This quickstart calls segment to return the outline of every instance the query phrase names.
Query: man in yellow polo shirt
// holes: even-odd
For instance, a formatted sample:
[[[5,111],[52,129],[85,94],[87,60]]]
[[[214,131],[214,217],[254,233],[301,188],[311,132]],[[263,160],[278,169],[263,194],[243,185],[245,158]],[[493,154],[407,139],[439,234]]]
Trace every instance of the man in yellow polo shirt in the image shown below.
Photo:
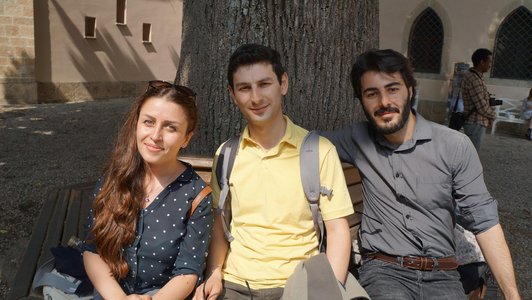
[[[231,198],[232,221],[230,228],[234,240],[229,244],[225,239],[220,215],[216,216],[207,267],[207,282],[198,287],[194,299],[257,299],[280,299],[286,282],[298,263],[318,254],[318,244],[311,211],[302,186],[300,172],[300,148],[307,131],[291,122],[282,112],[282,97],[288,92],[288,76],[281,64],[279,53],[271,48],[254,44],[240,46],[232,55],[228,67],[228,89],[232,99],[246,119],[248,124],[244,130],[229,181]],[[327,245],[326,254],[336,279],[341,283],[345,282],[349,262],[351,242],[348,223],[346,217],[354,212],[340,162],[334,147],[327,139],[319,138],[320,184],[332,190],[332,197],[320,196],[320,207],[327,234]],[[211,183],[214,201],[218,202],[220,192],[216,175],[214,171]]]

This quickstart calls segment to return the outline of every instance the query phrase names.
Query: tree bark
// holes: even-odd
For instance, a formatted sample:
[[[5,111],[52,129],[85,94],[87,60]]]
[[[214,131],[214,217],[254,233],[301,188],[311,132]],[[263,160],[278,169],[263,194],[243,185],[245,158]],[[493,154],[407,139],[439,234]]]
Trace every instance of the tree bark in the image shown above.
[[[232,52],[240,45],[246,43],[255,43],[267,45],[279,51],[289,77],[289,90],[284,99],[284,112],[297,124],[308,129],[331,129],[343,127],[355,120],[364,119],[358,99],[354,97],[349,77],[351,67],[357,55],[368,49],[378,47],[378,0],[305,1],[297,0],[184,0],[183,38],[180,63],[176,75],[176,82],[190,87],[198,93],[199,127],[188,152],[199,155],[211,155],[222,142],[241,131],[245,123],[237,107],[232,103],[227,90],[227,63]]]

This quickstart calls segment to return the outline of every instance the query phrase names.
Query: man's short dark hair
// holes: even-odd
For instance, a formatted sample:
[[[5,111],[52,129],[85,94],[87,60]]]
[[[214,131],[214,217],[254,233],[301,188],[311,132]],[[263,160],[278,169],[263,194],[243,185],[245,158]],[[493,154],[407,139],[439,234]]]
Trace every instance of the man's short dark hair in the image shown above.
[[[472,61],[474,66],[476,66],[482,61],[486,61],[492,54],[493,53],[489,50],[484,48],[480,48],[476,50],[475,50],[471,58]]]
[[[416,92],[416,82],[414,78],[412,66],[407,58],[400,53],[391,49],[381,49],[379,50],[370,50],[358,56],[358,57],[352,68],[351,75],[351,81],[356,96],[362,101],[362,96],[361,77],[368,71],[382,72],[389,74],[399,72],[407,88],[412,87],[412,95],[410,95],[411,105],[414,105],[414,101]]]
[[[277,77],[279,83],[281,83],[281,79],[285,71],[281,63],[280,54],[275,50],[267,46],[256,44],[243,44],[234,51],[229,60],[227,76],[228,82],[231,87],[233,87],[233,76],[239,67],[259,63],[268,63],[272,65],[273,70]]]

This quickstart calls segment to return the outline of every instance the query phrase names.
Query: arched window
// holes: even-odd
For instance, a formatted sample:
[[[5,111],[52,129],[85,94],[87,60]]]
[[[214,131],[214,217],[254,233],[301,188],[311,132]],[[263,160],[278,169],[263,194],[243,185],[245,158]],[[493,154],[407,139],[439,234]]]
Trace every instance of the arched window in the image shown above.
[[[440,18],[433,9],[429,7],[422,12],[416,19],[413,24],[410,34],[408,48],[409,57],[413,65],[415,72],[428,73],[440,73],[442,53],[443,43],[443,34],[444,34],[442,22]]]
[[[522,80],[532,80],[532,12],[524,6],[520,6],[508,15],[499,28],[495,40],[494,55],[494,59],[491,77]]]

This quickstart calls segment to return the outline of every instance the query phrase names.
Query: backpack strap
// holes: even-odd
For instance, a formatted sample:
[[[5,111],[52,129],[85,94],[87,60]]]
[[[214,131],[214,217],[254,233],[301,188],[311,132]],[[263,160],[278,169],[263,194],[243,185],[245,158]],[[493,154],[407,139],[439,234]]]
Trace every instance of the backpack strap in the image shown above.
[[[325,231],[322,218],[319,209],[319,203],[320,195],[324,195],[331,197],[333,191],[320,185],[319,158],[319,137],[318,133],[314,131],[310,131],[304,139],[300,151],[300,171],[303,188],[312,213],[313,221],[319,243],[319,247],[320,251],[324,251],[324,243]],[[241,140],[241,136],[234,136],[224,143],[219,154],[215,172],[220,190],[220,197],[217,209],[217,213],[221,214],[224,233],[227,241],[232,242],[235,238],[230,233],[231,211],[229,187],[229,180]]]
[[[191,207],[188,213],[187,214],[187,219],[190,219],[194,212],[201,202],[207,195],[211,193],[212,190],[211,190],[210,186],[207,186],[201,190],[197,195],[192,202]]]
[[[304,139],[300,151],[300,171],[303,189],[309,204],[312,214],[314,225],[319,243],[319,248],[322,253],[324,250],[324,241],[325,233],[323,221],[319,207],[319,203],[320,195],[327,195],[329,198],[332,194],[332,190],[320,186],[319,141],[319,137],[318,133],[314,131],[310,131]]]
[[[220,196],[217,209],[217,213],[221,214],[224,233],[227,241],[232,242],[234,239],[230,232],[231,212],[229,180],[241,140],[241,136],[237,135],[226,141],[222,147],[217,160],[216,171],[216,176],[220,190]]]

